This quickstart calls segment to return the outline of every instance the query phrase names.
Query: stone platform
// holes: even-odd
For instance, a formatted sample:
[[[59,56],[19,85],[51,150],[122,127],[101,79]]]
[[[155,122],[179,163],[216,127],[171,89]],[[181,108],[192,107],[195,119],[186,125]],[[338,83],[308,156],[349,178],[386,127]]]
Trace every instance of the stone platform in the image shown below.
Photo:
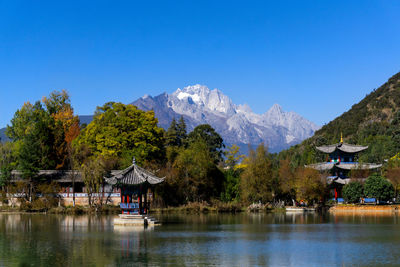
[[[146,215],[121,214],[120,213],[119,217],[114,219],[114,225],[125,226],[152,226],[161,224],[154,218]]]

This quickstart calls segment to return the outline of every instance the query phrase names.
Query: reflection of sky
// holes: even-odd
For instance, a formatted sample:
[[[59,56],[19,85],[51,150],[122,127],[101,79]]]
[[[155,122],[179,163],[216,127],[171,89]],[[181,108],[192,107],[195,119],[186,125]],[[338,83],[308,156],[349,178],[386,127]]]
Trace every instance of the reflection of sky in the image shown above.
[[[0,215],[0,265],[17,265],[30,261],[35,265],[46,265],[50,262],[64,262],[69,266],[84,265],[126,265],[137,263],[152,265],[190,265],[249,266],[333,266],[395,264],[400,260],[400,247],[397,243],[400,238],[400,229],[397,216],[367,216],[357,215],[341,216],[310,214],[281,214],[202,215],[166,216],[160,218],[164,224],[153,228],[123,227],[112,226],[113,216],[72,216],[34,215]]]

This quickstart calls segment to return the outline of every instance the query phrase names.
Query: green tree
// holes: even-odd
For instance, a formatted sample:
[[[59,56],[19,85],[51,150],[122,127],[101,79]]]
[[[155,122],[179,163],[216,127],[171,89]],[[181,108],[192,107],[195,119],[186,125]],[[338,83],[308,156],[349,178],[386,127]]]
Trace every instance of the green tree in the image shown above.
[[[354,181],[352,181],[344,186],[343,189],[343,196],[345,200],[349,203],[358,203],[361,197],[363,197],[363,186],[360,182]]]
[[[33,105],[27,101],[20,109],[16,111],[11,121],[11,125],[7,126],[6,134],[10,137],[15,144],[16,150],[19,151],[25,146],[31,147],[34,146],[33,141],[37,142],[38,150],[34,152],[40,159],[39,168],[46,169],[64,169],[68,168],[68,145],[79,133],[79,118],[73,114],[73,110],[70,103],[69,97],[66,91],[53,91],[48,98],[44,97],[43,100],[44,107],[39,100]]]
[[[173,177],[169,177],[169,182],[174,185],[175,190],[178,190],[177,194],[181,194],[184,202],[191,201],[206,201],[213,197],[218,197],[221,193],[223,178],[222,172],[218,169],[213,160],[207,145],[202,139],[198,141],[190,144],[187,149],[181,149],[181,150],[174,163],[175,174]]]
[[[216,163],[222,161],[222,148],[226,146],[224,146],[222,137],[208,124],[203,124],[194,128],[194,129],[188,136],[189,143],[195,143],[200,141],[201,140],[205,142],[211,155],[211,156]]]
[[[177,124],[175,118],[173,118],[170,125],[165,134],[165,140],[166,146],[178,146],[177,126]]]
[[[187,138],[187,129],[186,124],[184,120],[183,116],[181,116],[177,125],[176,124],[177,136],[177,145],[180,146],[186,146]]]
[[[239,200],[240,190],[240,177],[241,169],[237,168],[237,164],[246,156],[240,155],[239,152],[240,147],[235,144],[228,148],[228,149],[225,153],[226,158],[225,163],[226,168],[224,171],[224,180],[223,191],[221,195],[221,201],[228,201]]]
[[[104,166],[102,157],[93,157],[86,160],[86,162],[82,165],[80,169],[85,186],[88,197],[88,201],[90,206],[101,205],[102,203],[99,198],[94,197],[96,192],[98,194],[103,183],[103,178],[106,173]]]
[[[386,201],[393,197],[394,195],[394,189],[391,183],[378,174],[376,174],[369,176],[366,180],[364,186],[364,192],[367,197],[376,198],[377,201]]]
[[[252,149],[250,149],[249,156],[243,160],[246,167],[241,175],[240,188],[240,194],[243,202],[247,204],[260,201],[263,203],[269,202],[273,199],[276,187],[276,182],[273,175],[272,165],[266,148],[264,144],[260,144],[255,151]]]
[[[138,162],[143,162],[147,160],[159,159],[163,157],[164,153],[164,133],[163,129],[157,126],[157,120],[154,116],[154,111],[149,111],[145,112],[132,105],[125,105],[121,103],[109,102],[97,108],[93,121],[84,129],[74,143],[78,146],[84,145],[88,147],[92,154],[96,156],[100,155],[106,158],[119,158],[121,161],[120,165],[123,167],[130,165],[134,155]]]
[[[7,143],[0,143],[0,186],[4,187],[8,184],[11,179],[11,173],[13,169],[14,169],[16,164],[15,151],[14,144],[10,142],[5,142]]]

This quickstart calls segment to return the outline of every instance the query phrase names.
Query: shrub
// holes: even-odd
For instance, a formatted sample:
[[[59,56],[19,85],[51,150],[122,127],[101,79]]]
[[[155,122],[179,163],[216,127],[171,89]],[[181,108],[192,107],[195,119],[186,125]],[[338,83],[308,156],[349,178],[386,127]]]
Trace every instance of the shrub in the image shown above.
[[[359,200],[363,195],[363,186],[361,183],[354,181],[356,182],[351,182],[343,187],[343,196],[345,200],[349,203],[355,203],[359,202]]]
[[[394,189],[391,183],[385,179],[381,176],[376,174],[367,178],[367,179],[364,186],[364,192],[367,197],[372,197],[378,199],[376,200],[381,200],[385,201],[388,200],[394,196]]]

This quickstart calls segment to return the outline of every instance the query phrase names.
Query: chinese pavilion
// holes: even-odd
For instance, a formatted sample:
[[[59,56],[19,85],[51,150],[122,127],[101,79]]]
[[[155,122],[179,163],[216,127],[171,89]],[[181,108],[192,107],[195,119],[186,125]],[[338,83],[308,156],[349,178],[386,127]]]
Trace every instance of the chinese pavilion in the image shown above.
[[[117,187],[121,189],[121,201],[120,206],[122,210],[122,214],[120,216],[120,220],[114,220],[114,223],[118,222],[120,224],[143,224],[147,224],[151,222],[147,221],[150,207],[149,196],[149,190],[152,185],[158,184],[164,181],[164,178],[160,178],[140,167],[136,165],[135,159],[133,159],[132,165],[108,178],[105,177],[106,182],[114,187]],[[129,220],[131,219],[137,219],[135,220]]]
[[[348,144],[343,142],[343,138],[341,137],[340,143],[335,144],[326,146],[320,146],[315,148],[319,151],[325,153],[329,155],[326,162],[307,165],[306,167],[310,167],[320,171],[325,171],[330,173],[330,176],[327,177],[327,182],[330,186],[330,187],[334,192],[335,200],[338,200],[341,196],[342,187],[346,184],[350,182],[349,173],[352,170],[370,170],[380,168],[383,164],[365,163],[358,163],[358,153],[362,152],[368,148],[368,146],[364,146]]]

